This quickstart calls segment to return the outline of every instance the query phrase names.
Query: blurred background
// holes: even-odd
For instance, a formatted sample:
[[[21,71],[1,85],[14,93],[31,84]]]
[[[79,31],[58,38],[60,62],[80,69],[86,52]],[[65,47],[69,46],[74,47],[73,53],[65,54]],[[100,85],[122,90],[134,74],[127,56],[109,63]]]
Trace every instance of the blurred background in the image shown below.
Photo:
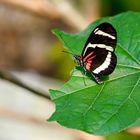
[[[83,30],[93,21],[102,17],[114,15],[129,10],[136,11],[140,11],[140,0],[64,0],[0,0],[0,140],[74,140],[119,140],[140,139],[140,135],[139,128],[135,128],[124,132],[107,137],[100,137],[92,136],[82,132],[64,128],[54,122],[50,124],[46,121],[54,110],[54,105],[49,97],[48,89],[53,88],[60,88],[63,84],[63,83],[69,79],[71,70],[73,69],[74,65],[73,59],[68,55],[60,51],[64,50],[62,43],[50,32],[54,28],[59,28],[67,32],[75,33]]]

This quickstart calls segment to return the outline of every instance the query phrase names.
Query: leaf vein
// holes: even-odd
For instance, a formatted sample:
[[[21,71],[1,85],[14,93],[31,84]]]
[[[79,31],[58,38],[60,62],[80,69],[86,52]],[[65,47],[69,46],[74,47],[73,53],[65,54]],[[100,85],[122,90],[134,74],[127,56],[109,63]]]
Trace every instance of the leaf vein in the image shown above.
[[[119,47],[127,53],[136,63],[140,65],[140,63],[135,57],[131,55],[129,51],[128,51],[124,48],[120,45],[122,44],[119,44]]]
[[[116,80],[121,78],[135,74],[136,74],[140,73],[140,71],[136,71],[138,72],[135,72],[121,76],[119,77],[113,78],[109,80],[108,81],[108,82]]]
[[[132,95],[134,90],[139,82],[140,78],[140,77],[139,77],[136,83],[132,89],[130,93],[130,94],[118,108],[115,112],[115,113],[112,114],[100,127],[100,128],[105,124],[114,116],[115,116],[122,107],[127,101],[128,100],[129,100],[131,95]]]
[[[89,85],[91,86],[87,86],[83,88],[79,89],[67,94],[65,94],[61,96],[58,96],[60,97],[53,99],[56,100],[60,98],[68,95],[69,94],[74,94],[76,92],[81,91],[85,89],[86,89],[97,86],[99,85]],[[111,79],[105,82],[107,82],[113,81],[127,76],[129,76],[135,74],[140,73],[140,71],[135,72],[131,73],[118,77],[117,77],[113,79]],[[78,76],[72,76],[75,77],[80,77]],[[64,91],[63,90],[63,92],[64,92]]]
[[[105,85],[105,83],[104,83],[100,90],[94,99],[91,104],[83,114],[83,116],[85,116],[95,103],[100,96]]]
[[[121,64],[117,64],[117,66],[127,67],[128,68],[132,68],[140,70],[140,67],[136,67],[127,65]]]
[[[139,112],[140,112],[140,108],[136,101],[132,98],[129,98],[129,100],[131,100],[134,104]]]

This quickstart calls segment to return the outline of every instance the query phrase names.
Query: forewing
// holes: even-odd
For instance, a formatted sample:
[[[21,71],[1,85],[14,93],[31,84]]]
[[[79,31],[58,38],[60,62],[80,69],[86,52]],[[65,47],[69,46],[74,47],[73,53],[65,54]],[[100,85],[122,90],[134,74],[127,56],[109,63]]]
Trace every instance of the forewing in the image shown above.
[[[85,46],[82,53],[82,59],[83,63],[85,66],[86,70],[92,72],[93,74],[102,75],[107,75],[113,72],[116,66],[117,59],[115,54],[114,53],[117,41],[117,36],[116,31],[113,26],[109,23],[102,23],[93,30],[90,35],[85,44]]]
[[[114,52],[116,46],[117,40],[117,35],[116,31],[113,26],[109,23],[103,23],[101,24],[94,29],[91,33],[85,44],[82,54],[83,59],[85,57],[87,57],[85,56],[89,54],[88,50],[90,50],[87,48],[96,48],[96,47],[105,49],[109,51]]]

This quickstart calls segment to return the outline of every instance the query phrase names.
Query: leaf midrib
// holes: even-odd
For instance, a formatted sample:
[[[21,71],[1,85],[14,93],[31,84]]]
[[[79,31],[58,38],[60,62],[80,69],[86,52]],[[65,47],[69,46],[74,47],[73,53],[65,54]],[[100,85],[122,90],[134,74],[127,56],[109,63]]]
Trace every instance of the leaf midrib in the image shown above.
[[[82,90],[87,89],[93,87],[98,86],[100,85],[95,84],[97,85],[92,86],[94,85],[87,86],[83,88],[79,89],[67,94],[60,96],[55,99],[53,99],[54,101],[58,99],[68,95],[69,94],[73,94]],[[130,73],[122,76],[111,79],[105,82],[107,83],[111,81],[117,80],[118,79],[123,78],[127,76],[129,76],[135,74],[140,73],[140,71],[135,72],[131,73]],[[72,76],[75,77],[79,77],[77,76]],[[65,93],[64,90],[63,93]]]
[[[119,66],[127,68],[132,68],[138,70],[140,70],[140,67],[136,67],[127,65],[121,64],[117,64],[117,66]],[[83,78],[83,74],[79,75],[74,75],[71,77],[74,77]],[[87,79],[88,79],[88,78],[87,77]],[[109,80],[108,79],[108,81],[109,81]]]

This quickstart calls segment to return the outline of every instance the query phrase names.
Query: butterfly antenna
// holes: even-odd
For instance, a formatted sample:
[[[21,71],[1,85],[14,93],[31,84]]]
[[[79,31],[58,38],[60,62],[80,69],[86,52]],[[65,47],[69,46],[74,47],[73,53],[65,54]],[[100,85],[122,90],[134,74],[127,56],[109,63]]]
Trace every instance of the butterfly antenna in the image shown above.
[[[65,50],[61,51],[68,54],[71,54],[73,57],[78,56],[76,55],[72,52],[64,51]],[[74,59],[74,63],[77,64],[76,59]]]
[[[62,52],[67,53],[73,55],[75,55],[73,53],[66,51],[63,50]]]
[[[87,86],[85,79],[86,74],[86,70],[84,74],[82,72],[83,77],[84,85]],[[70,54],[74,56],[74,54],[70,52],[66,51],[63,50],[62,52]],[[75,70],[73,70],[72,72],[73,74]],[[75,61],[75,63],[76,63],[76,62]]]

